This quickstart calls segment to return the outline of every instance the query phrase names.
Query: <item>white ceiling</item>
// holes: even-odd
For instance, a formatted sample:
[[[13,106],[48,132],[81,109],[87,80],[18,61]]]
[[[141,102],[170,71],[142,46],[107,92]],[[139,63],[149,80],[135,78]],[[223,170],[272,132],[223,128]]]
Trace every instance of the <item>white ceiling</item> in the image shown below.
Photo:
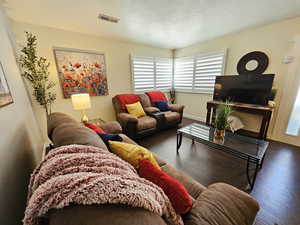
[[[114,38],[133,42],[137,42],[165,48],[180,48],[205,40],[251,27],[266,24],[293,17],[300,16],[300,0],[7,0],[7,12],[10,17],[16,20],[28,23],[41,25],[79,32]],[[98,20],[97,17],[100,12],[109,15],[120,18],[120,22],[116,24]]]

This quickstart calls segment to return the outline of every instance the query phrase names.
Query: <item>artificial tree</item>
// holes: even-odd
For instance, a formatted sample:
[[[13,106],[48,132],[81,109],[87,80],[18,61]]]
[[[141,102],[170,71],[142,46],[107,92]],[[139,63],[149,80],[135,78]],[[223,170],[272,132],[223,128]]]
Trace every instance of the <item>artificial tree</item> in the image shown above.
[[[22,76],[28,80],[33,90],[33,95],[38,103],[46,110],[46,114],[49,115],[51,112],[51,106],[56,99],[56,94],[52,91],[56,84],[53,81],[49,80],[49,68],[50,64],[45,57],[39,57],[37,54],[37,40],[36,36],[29,32],[25,32],[26,36],[26,41],[27,41],[26,45],[22,48],[20,57],[19,58],[19,62],[21,66],[22,70]]]

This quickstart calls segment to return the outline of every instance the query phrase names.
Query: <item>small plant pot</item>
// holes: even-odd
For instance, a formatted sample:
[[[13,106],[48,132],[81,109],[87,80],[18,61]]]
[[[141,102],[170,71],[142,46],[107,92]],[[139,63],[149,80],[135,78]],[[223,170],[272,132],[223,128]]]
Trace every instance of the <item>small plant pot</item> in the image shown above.
[[[225,130],[221,130],[215,129],[214,133],[214,137],[217,138],[224,138],[225,134]]]

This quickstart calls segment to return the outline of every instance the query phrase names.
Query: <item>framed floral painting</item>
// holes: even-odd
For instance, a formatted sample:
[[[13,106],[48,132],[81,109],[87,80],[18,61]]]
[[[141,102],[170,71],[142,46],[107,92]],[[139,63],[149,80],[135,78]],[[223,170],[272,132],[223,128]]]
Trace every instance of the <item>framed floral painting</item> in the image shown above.
[[[58,72],[62,88],[64,98],[70,98],[72,94],[85,93],[89,93],[90,96],[99,96],[108,95],[108,88],[106,72],[105,57],[103,53],[94,52],[81,50],[60,48],[54,48],[54,53]]]
[[[6,79],[5,76],[2,64],[1,65],[1,61],[0,64],[0,107],[2,107],[9,104],[13,103],[13,98],[12,98],[10,90]]]

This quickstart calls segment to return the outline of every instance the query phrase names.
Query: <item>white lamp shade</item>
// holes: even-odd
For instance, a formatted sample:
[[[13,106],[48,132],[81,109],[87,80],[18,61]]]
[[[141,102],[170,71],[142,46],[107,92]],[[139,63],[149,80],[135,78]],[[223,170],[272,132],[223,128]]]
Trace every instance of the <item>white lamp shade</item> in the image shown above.
[[[91,108],[91,105],[90,98],[89,94],[73,94],[72,96],[71,94],[72,105],[73,103],[73,108],[76,110],[83,110]]]

